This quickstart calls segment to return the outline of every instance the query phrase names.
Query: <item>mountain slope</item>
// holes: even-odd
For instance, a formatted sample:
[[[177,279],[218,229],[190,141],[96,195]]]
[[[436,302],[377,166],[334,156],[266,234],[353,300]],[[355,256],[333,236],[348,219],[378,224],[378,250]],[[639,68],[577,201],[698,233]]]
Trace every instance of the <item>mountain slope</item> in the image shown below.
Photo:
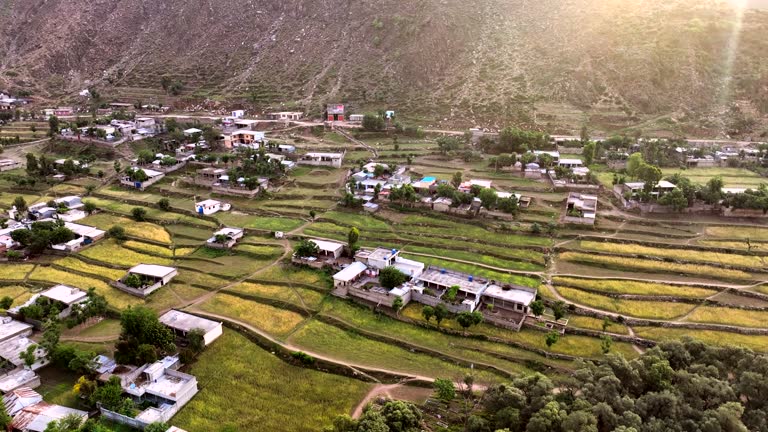
[[[298,105],[317,113],[326,101],[346,101],[359,109],[392,106],[401,112],[464,125],[534,124],[549,129],[572,129],[588,119],[597,129],[614,129],[639,124],[684,133],[758,132],[768,106],[768,12],[749,11],[740,21],[734,9],[713,1],[681,0],[424,0],[420,1],[390,0],[166,0],[158,3],[145,0],[6,0],[0,11],[0,87],[29,87],[34,93],[55,98],[70,95],[95,82],[103,94],[125,99],[172,101],[160,88],[163,74],[184,85],[182,103],[211,98],[241,98],[259,106]]]

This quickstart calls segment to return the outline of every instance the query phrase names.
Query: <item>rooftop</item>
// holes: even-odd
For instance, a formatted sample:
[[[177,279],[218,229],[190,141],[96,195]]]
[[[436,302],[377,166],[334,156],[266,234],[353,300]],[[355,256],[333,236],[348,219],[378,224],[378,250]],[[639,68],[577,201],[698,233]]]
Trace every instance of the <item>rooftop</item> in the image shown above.
[[[334,252],[340,249],[344,249],[344,245],[340,243],[329,241],[313,239],[308,240],[317,245],[320,250],[323,251]]]
[[[8,393],[13,390],[21,388],[23,386],[27,386],[31,382],[38,378],[37,374],[33,371],[25,369],[16,369],[0,378],[0,392],[4,393]]]
[[[69,305],[85,300],[87,296],[87,293],[77,288],[70,287],[65,285],[57,285],[43,292],[40,295],[63,303]]]
[[[367,270],[367,265],[357,261],[352,263],[348,266],[334,275],[333,278],[340,281],[344,282],[348,282],[355,278],[365,271]]]
[[[370,260],[380,261],[384,261],[390,259],[394,255],[398,255],[399,251],[395,249],[391,249],[378,247],[370,252],[367,257]]]
[[[339,158],[340,158],[344,155],[341,153],[327,153],[311,152],[305,154],[305,157],[311,157],[313,158],[318,157]]]
[[[421,281],[436,284],[445,287],[450,287],[457,284],[464,293],[476,294],[482,291],[487,284],[486,281],[476,279],[471,275],[430,266],[422,274],[418,279]]]
[[[207,333],[222,325],[221,323],[176,310],[170,310],[161,316],[159,320],[161,323],[169,327],[186,332],[196,329],[200,329]]]
[[[29,324],[22,322],[14,320],[9,317],[2,317],[0,320],[0,342],[4,341],[20,334],[33,328],[33,326]]]
[[[211,206],[220,205],[221,203],[220,201],[209,199],[196,203],[196,206]],[[206,170],[208,169],[207,167]]]
[[[76,234],[82,237],[89,237],[93,238],[103,236],[106,232],[97,228],[85,225],[78,224],[70,222],[65,222],[65,227],[69,229]]]
[[[523,304],[527,306],[536,299],[536,292],[520,288],[503,289],[504,287],[495,284],[491,284],[484,292],[483,295],[497,299]]]
[[[129,270],[129,273],[150,276],[158,278],[162,278],[177,270],[174,268],[165,266],[149,264],[140,264],[135,266]]]
[[[224,228],[214,233],[214,238],[219,235],[223,235],[231,237],[243,233],[243,229],[239,228]]]

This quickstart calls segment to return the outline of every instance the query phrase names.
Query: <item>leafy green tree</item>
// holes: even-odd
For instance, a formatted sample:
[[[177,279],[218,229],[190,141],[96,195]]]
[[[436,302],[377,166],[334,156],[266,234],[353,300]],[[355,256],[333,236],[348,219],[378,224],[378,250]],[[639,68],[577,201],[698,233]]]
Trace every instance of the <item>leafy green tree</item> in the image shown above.
[[[553,304],[551,308],[556,321],[558,321],[565,316],[566,312],[566,307],[564,302],[562,301],[558,301]]]
[[[610,352],[613,342],[612,338],[607,335],[603,335],[600,337],[601,341],[601,349],[603,353],[603,354],[607,354]]]
[[[480,201],[481,199],[482,206],[489,210],[495,207],[497,202],[498,198],[497,194],[495,190],[490,188],[485,188],[481,190],[479,195]]]
[[[45,321],[43,328],[43,334],[40,343],[40,347],[46,351],[46,356],[48,359],[52,359],[58,347],[61,334],[61,330],[58,321],[53,319],[49,319]]]
[[[538,155],[538,162],[540,166],[546,168],[551,167],[554,162],[553,158],[550,154],[546,153],[542,153]]]
[[[171,207],[169,198],[161,198],[158,202],[158,206],[161,210],[165,211],[169,211]]]
[[[438,378],[434,380],[433,386],[439,399],[448,402],[452,401],[456,396],[456,390],[455,385],[452,380],[446,379]]]
[[[39,174],[39,167],[38,160],[33,153],[26,153],[26,171],[29,176],[34,176]]]
[[[536,234],[536,235],[541,234],[541,230],[542,231],[540,226],[538,223],[534,222],[531,226],[531,233]]]
[[[133,306],[123,311],[121,315],[121,335],[116,347],[115,361],[125,364],[130,364],[139,358],[139,354],[145,357],[149,354],[142,345],[147,345],[153,348],[156,354],[166,353],[176,349],[173,344],[174,338],[172,331],[160,323],[156,313],[151,309],[141,306]]]
[[[108,231],[109,238],[110,237],[115,239],[118,241],[123,241],[127,239],[126,233],[125,229],[121,226],[116,225],[111,227]]]
[[[466,312],[466,311],[458,314],[456,318],[457,322],[461,325],[465,334],[467,329],[471,326],[480,324],[483,320],[483,314],[477,311],[473,312]]]
[[[531,311],[534,315],[539,316],[544,313],[544,304],[541,300],[537,300],[533,302],[531,302]]]
[[[130,274],[123,279],[123,283],[127,286],[133,288],[141,288],[144,284],[144,283],[140,276],[139,276],[135,274]]]
[[[348,233],[348,245],[350,249],[354,248],[357,243],[358,243],[360,235],[359,229],[355,227],[352,227]]]
[[[165,423],[160,422],[150,423],[147,427],[144,428],[144,432],[164,432],[168,430],[169,426]]]
[[[306,239],[301,239],[294,248],[294,254],[298,257],[303,258],[308,257],[312,257],[318,255],[320,251],[316,243]]]
[[[463,180],[462,172],[458,171],[453,174],[450,185],[451,184],[454,188],[458,188],[461,184]]]
[[[0,409],[0,430],[8,430],[11,424],[13,419],[8,414],[5,409]]]
[[[80,415],[76,414],[70,414],[60,419],[49,422],[44,431],[45,432],[79,432],[84,420]]]
[[[552,346],[559,341],[560,336],[559,333],[553,331],[553,332],[548,333],[545,338],[545,340],[547,347],[551,349]]]
[[[680,189],[675,189],[665,194],[658,199],[659,204],[672,207],[674,211],[679,212],[688,207],[689,201]]]
[[[6,310],[10,308],[15,300],[12,297],[8,296],[4,296],[0,301],[0,309]]]
[[[85,201],[84,204],[84,211],[89,215],[93,214],[97,209],[97,205],[94,202],[90,201]]]
[[[363,117],[362,126],[364,130],[370,132],[381,131],[385,129],[386,124],[384,118],[377,114],[373,113],[366,113]]]
[[[435,315],[435,309],[431,306],[425,305],[422,309],[422,315],[427,322],[430,322],[433,316],[434,317]],[[2,308],[1,306],[0,309]]]
[[[397,296],[393,301],[392,305],[392,309],[397,313],[399,313],[401,309],[404,307],[403,300],[400,296]]]
[[[28,207],[26,201],[23,197],[19,196],[18,196],[13,200],[13,205],[19,213],[23,213],[27,211]]]
[[[631,177],[636,177],[638,168],[645,163],[645,161],[641,153],[636,152],[636,153],[631,154],[627,160],[626,170],[628,175]]]
[[[135,221],[140,222],[146,221],[147,212],[144,208],[140,207],[134,207],[131,211],[132,216]]]
[[[382,287],[392,289],[401,285],[407,281],[409,277],[396,268],[392,266],[388,266],[380,270],[379,275],[379,281]]]
[[[31,368],[35,363],[38,359],[36,353],[38,346],[39,345],[33,344],[28,346],[26,350],[21,352],[19,356],[24,363],[25,367]]]
[[[449,313],[448,309],[447,308],[444,304],[440,303],[434,308],[434,315],[437,322],[438,328],[444,319],[448,317]]]
[[[460,138],[455,137],[451,136],[442,136],[437,138],[436,142],[438,146],[438,149],[441,154],[446,155],[451,152],[457,151],[463,147],[463,144]]]
[[[315,210],[310,210],[309,213],[309,215],[312,221],[314,221],[316,216],[316,214]]]
[[[123,391],[121,385],[120,378],[116,376],[112,376],[106,384],[97,388],[90,397],[91,404],[95,406],[98,404],[109,410],[116,410],[122,404],[122,395]]]
[[[199,328],[193,328],[187,335],[187,339],[189,343],[189,347],[195,355],[200,354],[204,350],[205,346],[205,331]]]
[[[594,161],[596,146],[595,142],[589,141],[584,145],[582,153],[585,165],[588,166],[592,165]]]

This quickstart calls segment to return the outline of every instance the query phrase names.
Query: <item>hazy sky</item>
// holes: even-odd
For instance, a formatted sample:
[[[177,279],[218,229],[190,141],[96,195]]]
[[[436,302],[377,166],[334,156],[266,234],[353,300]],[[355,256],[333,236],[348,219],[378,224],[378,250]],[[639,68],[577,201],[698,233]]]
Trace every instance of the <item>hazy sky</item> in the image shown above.
[[[748,4],[749,7],[765,9],[768,9],[768,0],[747,0]],[[732,2],[737,4],[741,2],[738,0],[729,0]]]

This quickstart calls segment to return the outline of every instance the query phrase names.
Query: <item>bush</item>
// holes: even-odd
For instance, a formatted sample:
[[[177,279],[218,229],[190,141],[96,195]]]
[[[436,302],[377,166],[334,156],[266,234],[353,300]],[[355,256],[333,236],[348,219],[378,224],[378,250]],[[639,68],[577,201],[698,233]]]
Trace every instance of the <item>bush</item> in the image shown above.
[[[112,226],[108,231],[109,236],[119,241],[123,241],[127,238],[125,230],[122,226]]]
[[[294,359],[298,360],[303,364],[307,365],[311,365],[315,364],[316,360],[315,358],[305,353],[300,351],[295,351],[297,352],[292,352],[291,355]]]
[[[163,198],[158,201],[158,206],[161,210],[166,211],[170,210],[170,202],[168,198]]]
[[[142,222],[146,220],[146,215],[147,213],[145,209],[140,207],[136,207],[132,209],[131,213],[133,218],[138,222]]]

